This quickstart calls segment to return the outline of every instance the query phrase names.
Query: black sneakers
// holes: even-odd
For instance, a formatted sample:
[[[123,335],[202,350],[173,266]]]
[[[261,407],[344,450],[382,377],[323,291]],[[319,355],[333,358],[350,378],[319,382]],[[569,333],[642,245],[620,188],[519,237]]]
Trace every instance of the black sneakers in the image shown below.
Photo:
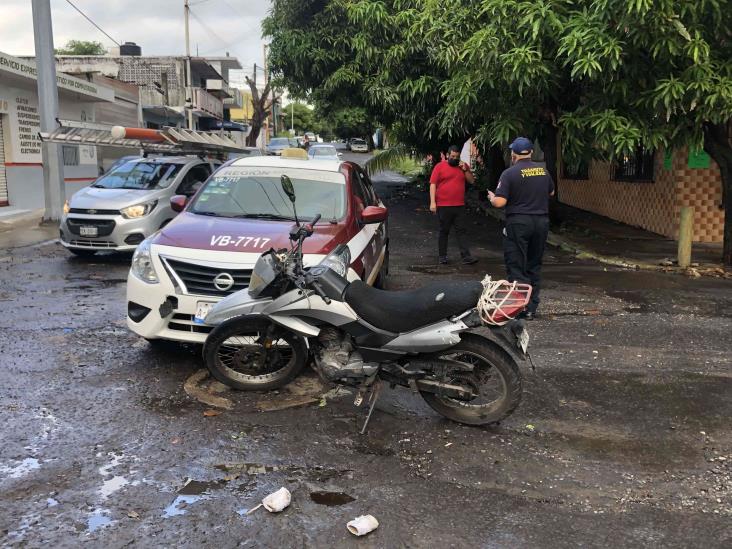
[[[478,262],[478,259],[472,256],[467,256],[462,258],[462,263],[466,265],[472,265]]]
[[[440,257],[439,259],[439,263],[443,265],[446,265],[450,263],[449,259],[445,256],[446,257]]]

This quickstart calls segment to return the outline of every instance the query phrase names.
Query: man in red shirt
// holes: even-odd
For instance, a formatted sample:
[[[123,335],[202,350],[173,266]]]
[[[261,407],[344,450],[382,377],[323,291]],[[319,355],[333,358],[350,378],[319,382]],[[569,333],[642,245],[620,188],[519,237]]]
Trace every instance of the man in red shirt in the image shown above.
[[[472,257],[465,241],[466,228],[464,222],[465,198],[465,191],[466,181],[471,184],[475,181],[468,165],[460,160],[460,150],[457,146],[451,145],[449,151],[447,159],[437,164],[433,170],[430,180],[430,211],[437,214],[439,221],[439,236],[438,247],[440,264],[445,264],[449,262],[447,255],[447,243],[450,230],[454,226],[463,263],[468,265],[476,263],[477,259]]]

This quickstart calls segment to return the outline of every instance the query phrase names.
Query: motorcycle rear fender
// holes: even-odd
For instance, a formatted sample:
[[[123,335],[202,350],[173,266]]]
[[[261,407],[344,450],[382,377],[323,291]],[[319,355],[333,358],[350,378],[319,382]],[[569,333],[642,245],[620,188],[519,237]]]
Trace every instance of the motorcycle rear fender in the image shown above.
[[[272,302],[272,298],[263,298],[255,299],[250,296],[247,289],[244,289],[233,293],[221,300],[212,307],[205,319],[205,324],[213,326],[218,326],[228,319],[240,316],[261,314],[264,309]]]

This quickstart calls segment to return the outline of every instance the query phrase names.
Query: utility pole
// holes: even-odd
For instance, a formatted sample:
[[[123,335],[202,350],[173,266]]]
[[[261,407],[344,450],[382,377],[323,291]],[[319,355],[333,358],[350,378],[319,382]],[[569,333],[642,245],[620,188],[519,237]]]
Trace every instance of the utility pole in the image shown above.
[[[188,129],[193,130],[194,128],[193,106],[194,102],[194,97],[192,85],[191,66],[190,44],[189,41],[189,14],[190,10],[189,5],[189,0],[184,0],[184,19],[185,39],[186,61],[186,94],[190,100],[190,105],[187,113]]]
[[[263,68],[264,76],[264,81],[265,89],[267,82],[268,78],[267,67],[267,45],[265,44],[263,45],[264,59],[264,70]],[[265,119],[264,125],[265,129],[265,133],[263,141],[263,145],[265,148],[269,140],[269,115]]]
[[[32,0],[32,11],[37,72],[38,99],[40,120],[40,128],[42,132],[50,132],[56,129],[56,118],[58,118],[58,97],[52,27],[50,0]],[[44,221],[57,221],[61,219],[63,203],[65,199],[65,187],[62,168],[62,157],[60,145],[53,143],[43,142],[42,147],[42,155],[44,186],[45,209],[43,217]]]
[[[292,102],[291,105],[291,131],[292,135],[295,135],[294,124],[294,102]]]

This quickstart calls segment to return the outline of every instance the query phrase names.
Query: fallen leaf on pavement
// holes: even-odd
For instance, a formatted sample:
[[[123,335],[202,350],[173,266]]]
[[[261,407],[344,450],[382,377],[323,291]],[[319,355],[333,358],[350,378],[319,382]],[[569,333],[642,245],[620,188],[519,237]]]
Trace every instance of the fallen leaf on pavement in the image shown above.
[[[204,416],[208,417],[212,417],[217,416],[221,414],[221,411],[210,409],[206,409],[203,413]]]
[[[141,516],[135,511],[128,511],[127,516],[130,518],[138,518]]]
[[[181,438],[177,437],[176,437],[171,440],[171,444],[180,444],[182,442]]]

